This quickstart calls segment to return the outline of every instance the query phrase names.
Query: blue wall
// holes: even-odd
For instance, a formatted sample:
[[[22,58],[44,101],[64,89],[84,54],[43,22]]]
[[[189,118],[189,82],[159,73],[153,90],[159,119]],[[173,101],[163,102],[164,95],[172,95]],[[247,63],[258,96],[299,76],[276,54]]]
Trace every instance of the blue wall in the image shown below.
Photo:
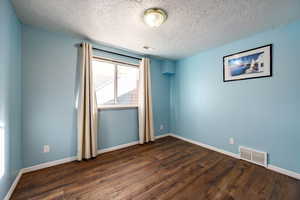
[[[274,165],[300,173],[300,122],[300,64],[299,60],[300,44],[300,21],[255,35],[251,37],[228,44],[218,48],[212,49],[178,61],[176,74],[171,81],[171,92],[172,96],[171,107],[172,132],[190,139],[202,142],[231,152],[238,153],[238,146],[242,145],[269,152],[269,162]],[[247,80],[223,83],[222,75],[222,56],[264,45],[273,43],[273,77],[269,78]],[[234,137],[236,142],[233,146],[228,143],[230,137]]]
[[[22,165],[21,152],[21,117],[20,119],[21,111],[21,34],[21,26],[15,15],[9,0],[1,0],[0,3],[0,73],[0,126],[4,126],[5,130],[4,137],[5,157],[4,167],[5,165],[5,170],[4,174],[0,179],[0,199],[3,199],[10,187]]]
[[[74,46],[82,41],[82,39],[59,33],[50,32],[24,25],[22,26],[22,62],[23,66],[22,77],[22,98],[23,108],[22,113],[23,145],[24,167],[30,166],[45,162],[64,158],[76,155],[77,136],[76,127],[76,109],[75,109],[77,69],[78,64],[77,59],[78,48]],[[106,148],[138,140],[137,109],[123,109],[121,110],[104,110],[99,112],[100,123],[99,138],[99,149]],[[152,90],[153,94],[154,120],[156,135],[169,132],[169,116],[170,112],[169,105],[169,78],[161,74],[160,66],[162,61],[157,59],[151,59]],[[51,149],[50,153],[42,153],[43,144],[49,144]],[[160,124],[165,126],[165,130],[159,131]],[[122,52],[121,50],[112,49],[115,51]],[[98,55],[99,51],[94,53]]]

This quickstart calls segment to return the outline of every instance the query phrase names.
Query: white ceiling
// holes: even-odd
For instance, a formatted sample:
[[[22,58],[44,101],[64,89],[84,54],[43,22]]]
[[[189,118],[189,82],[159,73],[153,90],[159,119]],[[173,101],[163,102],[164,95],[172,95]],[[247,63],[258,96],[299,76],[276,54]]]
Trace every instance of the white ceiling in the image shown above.
[[[300,0],[12,0],[19,17],[24,24],[29,24],[49,30],[66,32],[82,36],[101,44],[107,44],[124,49],[172,59],[181,58],[203,50],[221,45],[279,25],[288,23],[300,18]],[[144,10],[152,7],[160,7],[167,11],[168,15],[168,19],[160,28],[150,28],[143,23],[142,18]],[[149,46],[155,49],[146,51],[141,47]]]

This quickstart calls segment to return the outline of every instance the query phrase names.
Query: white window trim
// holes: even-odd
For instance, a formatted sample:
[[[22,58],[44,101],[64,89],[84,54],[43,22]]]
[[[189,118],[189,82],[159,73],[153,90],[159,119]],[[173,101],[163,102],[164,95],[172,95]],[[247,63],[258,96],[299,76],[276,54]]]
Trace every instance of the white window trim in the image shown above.
[[[99,110],[116,109],[125,109],[134,108],[138,108],[138,105],[136,104],[117,104],[116,100],[117,94],[118,91],[116,90],[118,89],[117,86],[117,68],[118,70],[117,65],[119,64],[124,65],[130,67],[134,67],[139,68],[139,65],[134,64],[130,63],[122,62],[116,60],[103,58],[101,57],[93,56],[93,59],[103,61],[114,64],[115,68],[115,72],[114,79],[115,82],[114,87],[114,96],[115,104],[105,105],[98,105],[97,109]]]
[[[139,66],[140,65],[127,62],[124,62],[112,59],[105,58],[96,56],[93,56],[93,59],[98,60],[104,62],[113,63],[111,64],[116,64],[125,65],[129,67],[134,67],[139,68]]]
[[[138,108],[138,105],[125,105],[119,104],[113,105],[114,104],[110,105],[104,105],[98,106],[98,110],[114,109],[123,109],[134,108]]]

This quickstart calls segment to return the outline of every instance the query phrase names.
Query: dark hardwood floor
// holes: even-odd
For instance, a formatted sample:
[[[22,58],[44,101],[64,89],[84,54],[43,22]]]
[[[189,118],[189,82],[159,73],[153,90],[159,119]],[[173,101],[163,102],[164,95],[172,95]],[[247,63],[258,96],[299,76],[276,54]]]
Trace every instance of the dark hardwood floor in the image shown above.
[[[137,145],[124,149],[99,155],[96,159],[83,162],[72,162],[29,173],[23,175],[11,199],[56,199],[117,200],[137,199],[138,200],[161,199],[178,199],[183,200],[190,199],[195,200],[200,199],[207,200],[211,199],[218,200],[231,200],[235,199],[246,200],[258,200],[262,199],[279,200],[300,200],[300,181],[271,171],[259,166],[243,161],[232,158],[171,137],[166,137],[158,140],[154,143],[145,145]]]

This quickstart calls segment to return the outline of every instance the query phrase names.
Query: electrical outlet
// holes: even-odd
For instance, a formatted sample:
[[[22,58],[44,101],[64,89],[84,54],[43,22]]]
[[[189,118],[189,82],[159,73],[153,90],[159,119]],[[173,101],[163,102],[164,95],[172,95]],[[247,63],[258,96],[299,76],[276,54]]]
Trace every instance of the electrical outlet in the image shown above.
[[[234,143],[234,138],[230,137],[232,138],[229,138],[229,144],[233,145],[235,142]]]
[[[48,145],[44,145],[43,150],[44,153],[46,153],[50,152],[50,146]]]
[[[160,126],[160,130],[163,130],[164,129],[164,125],[162,123]]]

